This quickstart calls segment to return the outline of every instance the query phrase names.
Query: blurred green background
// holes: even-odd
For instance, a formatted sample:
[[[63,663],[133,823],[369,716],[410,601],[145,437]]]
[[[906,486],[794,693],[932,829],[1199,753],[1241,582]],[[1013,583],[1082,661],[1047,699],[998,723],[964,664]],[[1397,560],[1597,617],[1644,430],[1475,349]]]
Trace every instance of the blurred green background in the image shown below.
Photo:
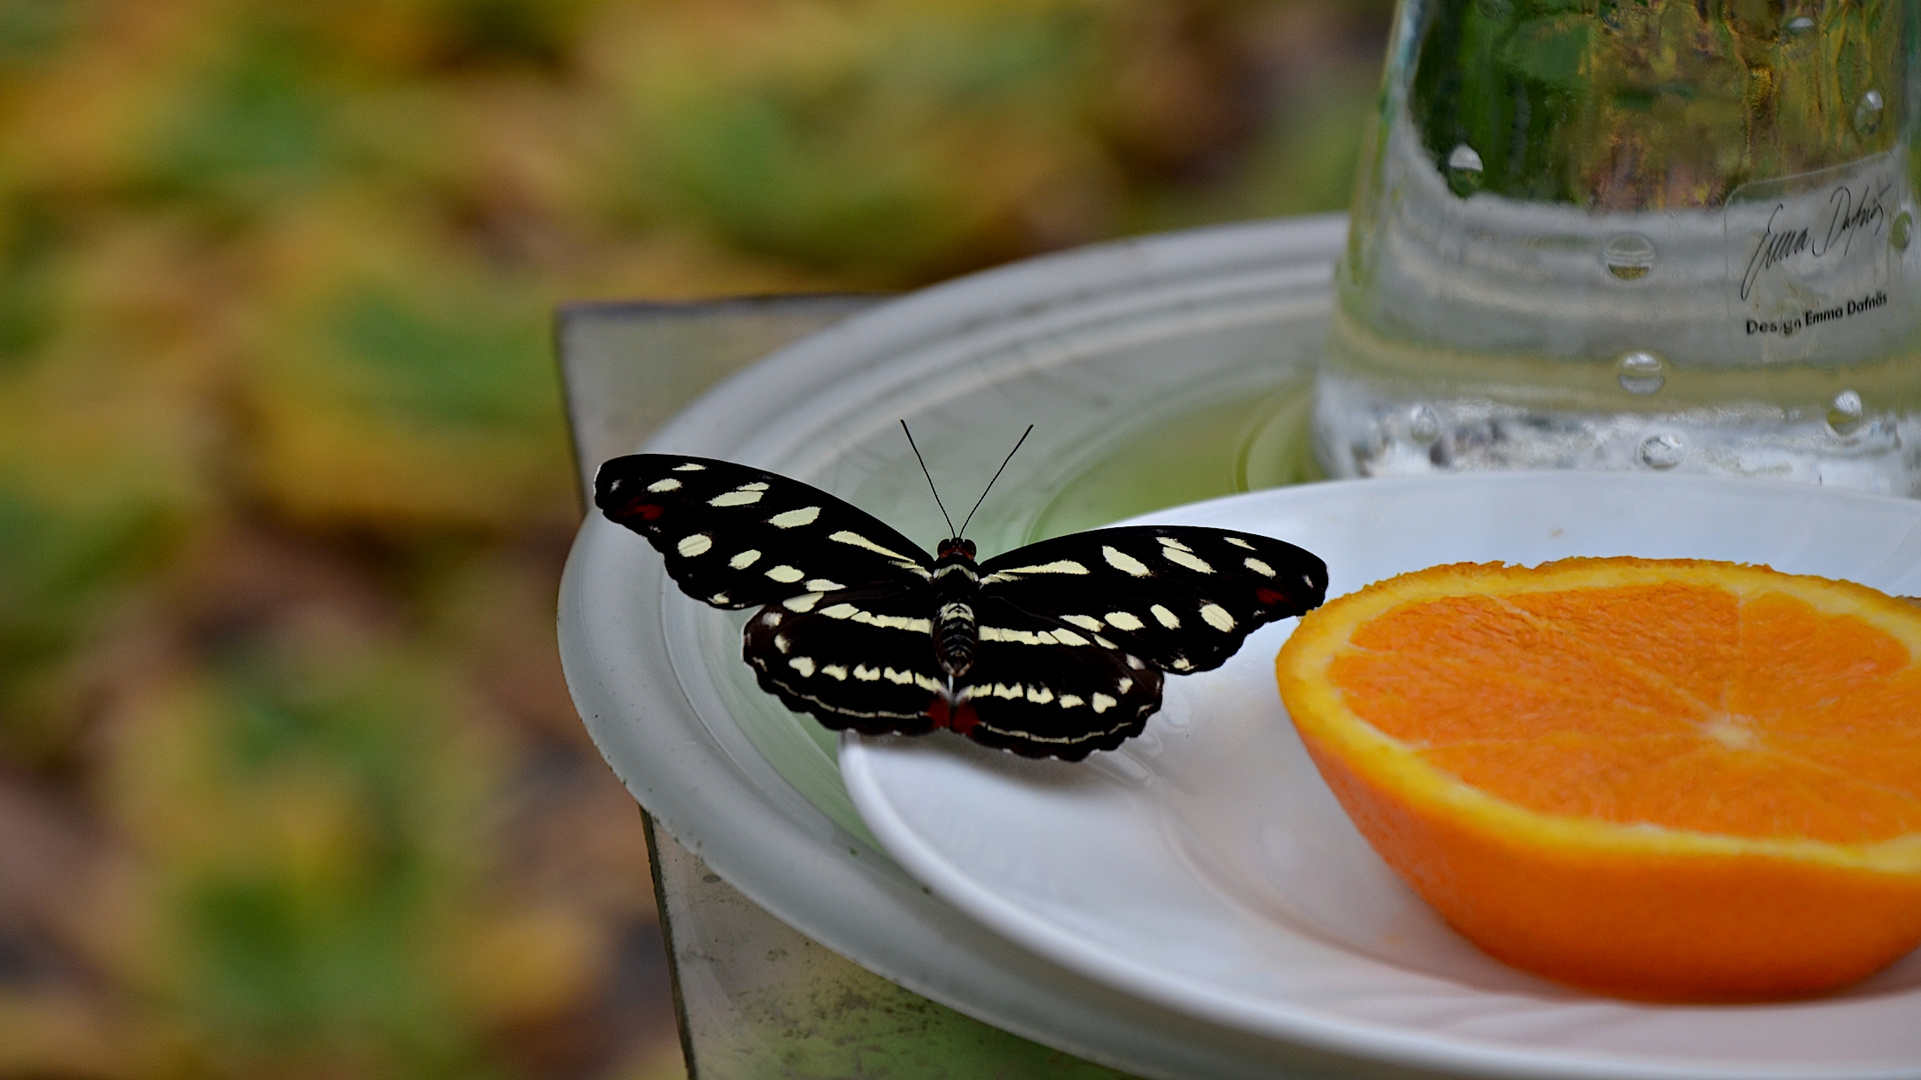
[[[1213,221],[1343,208],[1382,59],[1388,0],[0,0],[0,1078],[236,1077],[678,1077],[681,1068],[638,816],[586,741],[561,684],[552,633],[555,584],[577,514],[548,328],[557,301],[843,289],[902,289],[1051,248]]]

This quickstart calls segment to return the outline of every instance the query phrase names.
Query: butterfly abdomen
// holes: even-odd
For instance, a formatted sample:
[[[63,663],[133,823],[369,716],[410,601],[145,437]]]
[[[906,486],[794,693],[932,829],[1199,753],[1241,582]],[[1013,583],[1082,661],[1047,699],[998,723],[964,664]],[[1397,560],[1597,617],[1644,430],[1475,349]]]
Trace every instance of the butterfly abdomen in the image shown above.
[[[943,603],[938,611],[934,641],[937,660],[944,672],[953,678],[963,676],[971,669],[978,642],[978,629],[971,604],[961,601]]]
[[[960,678],[972,668],[980,637],[974,608],[980,589],[971,541],[949,540],[940,547],[941,555],[933,571],[937,605],[933,629],[933,642],[937,663],[950,678]]]

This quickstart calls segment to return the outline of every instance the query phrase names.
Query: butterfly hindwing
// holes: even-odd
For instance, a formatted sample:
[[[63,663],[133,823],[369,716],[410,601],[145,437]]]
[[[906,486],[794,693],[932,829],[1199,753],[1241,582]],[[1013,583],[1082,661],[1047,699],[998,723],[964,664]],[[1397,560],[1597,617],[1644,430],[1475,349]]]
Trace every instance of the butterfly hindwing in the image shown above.
[[[1104,638],[1162,670],[1181,674],[1218,668],[1258,626],[1304,613],[1321,603],[1327,583],[1325,562],[1305,550],[1269,537],[1208,527],[1137,526],[1095,530],[1047,540],[990,559],[980,567],[983,594],[1003,599],[1032,614],[1057,620]]]
[[[975,659],[958,690],[962,709],[954,726],[978,742],[1032,757],[1051,756],[1078,761],[1094,750],[1112,749],[1138,733],[1162,700],[1162,673],[1113,644],[1062,623],[1025,612],[1002,600],[983,597],[977,609],[980,638]]]
[[[851,729],[868,734],[895,732],[915,735],[935,727],[929,708],[942,697],[945,679],[936,662],[930,635],[933,587],[920,584],[899,591],[830,593],[816,598],[810,593],[789,604],[771,605],[751,618],[744,632],[743,654],[764,690],[774,694],[792,710],[811,714],[832,730]]]
[[[915,544],[874,517],[812,486],[757,469],[719,460],[659,454],[642,454],[613,459],[603,464],[596,479],[595,502],[607,517],[647,537],[665,559],[669,574],[688,595],[725,609],[760,606],[805,593],[902,588],[927,582],[929,559]]]

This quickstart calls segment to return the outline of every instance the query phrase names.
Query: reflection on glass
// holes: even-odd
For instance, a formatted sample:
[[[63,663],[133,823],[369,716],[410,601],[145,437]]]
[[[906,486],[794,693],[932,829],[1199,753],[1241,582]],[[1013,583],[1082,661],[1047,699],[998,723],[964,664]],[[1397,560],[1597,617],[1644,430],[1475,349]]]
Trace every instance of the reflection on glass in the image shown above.
[[[1917,351],[1917,255],[1911,251],[1916,0],[1402,0],[1376,129],[1364,152],[1334,328],[1316,395],[1316,452],[1333,475],[1375,475],[1456,469],[1558,467],[1705,471],[1797,479],[1921,495],[1921,351]],[[1841,395],[1856,403],[1853,418],[1837,426],[1832,417]]]

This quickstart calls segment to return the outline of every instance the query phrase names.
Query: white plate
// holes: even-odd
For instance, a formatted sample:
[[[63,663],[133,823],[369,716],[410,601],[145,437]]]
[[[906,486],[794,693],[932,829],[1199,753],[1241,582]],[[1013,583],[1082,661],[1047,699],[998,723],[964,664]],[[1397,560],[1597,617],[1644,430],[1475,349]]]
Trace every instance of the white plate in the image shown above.
[[[1026,421],[1043,420],[969,530],[989,550],[1041,537],[1066,520],[1093,520],[1081,480],[1136,432],[1222,401],[1258,402],[1313,370],[1330,310],[1334,262],[1345,242],[1345,221],[1335,216],[1236,225],[1132,240],[1012,264],[891,301],[786,348],[717,387],[661,429],[646,449],[712,456],[767,467],[826,489],[929,543],[946,533],[896,421],[906,418],[937,475],[977,484],[991,474]],[[875,846],[842,786],[831,733],[782,709],[738,659],[740,613],[713,610],[679,593],[646,542],[595,513],[583,522],[561,583],[559,631],[563,668],[582,719],[611,767],[663,828],[759,906],[859,965],[970,1016],[1058,1049],[1160,1080],[1270,1080],[1276,1076],[1378,1077],[1373,1066],[1195,1019],[1094,982],[1015,945],[931,895]],[[1266,427],[1247,433],[1238,458],[1211,463],[1241,484],[1259,479]],[[602,343],[635,366],[678,362],[674,354],[617,337]],[[606,407],[622,411],[645,404],[615,399]],[[750,963],[723,949],[721,964]]]
[[[841,770],[863,818],[891,855],[934,893],[1015,942],[1097,981],[1209,1022],[1365,1058],[1490,1075],[1581,1077],[1921,1077],[1921,953],[1857,987],[1817,1000],[1743,1007],[1649,1006],[1584,995],[1513,971],[1475,951],[1395,879],[1346,819],[1302,750],[1275,692],[1270,663],[1293,622],[1261,630],[1219,671],[1169,680],[1165,705],[1140,738],[1080,765],[1027,761],[948,737],[843,739]],[[1253,493],[1157,514],[1151,520],[1239,528],[1285,538],[1327,558],[1334,596],[1399,572],[1463,559],[1531,564],[1575,554],[1721,558],[1861,582],[1894,593],[1921,594],[1921,503],[1812,487],[1689,476],[1533,473],[1331,483]]]

